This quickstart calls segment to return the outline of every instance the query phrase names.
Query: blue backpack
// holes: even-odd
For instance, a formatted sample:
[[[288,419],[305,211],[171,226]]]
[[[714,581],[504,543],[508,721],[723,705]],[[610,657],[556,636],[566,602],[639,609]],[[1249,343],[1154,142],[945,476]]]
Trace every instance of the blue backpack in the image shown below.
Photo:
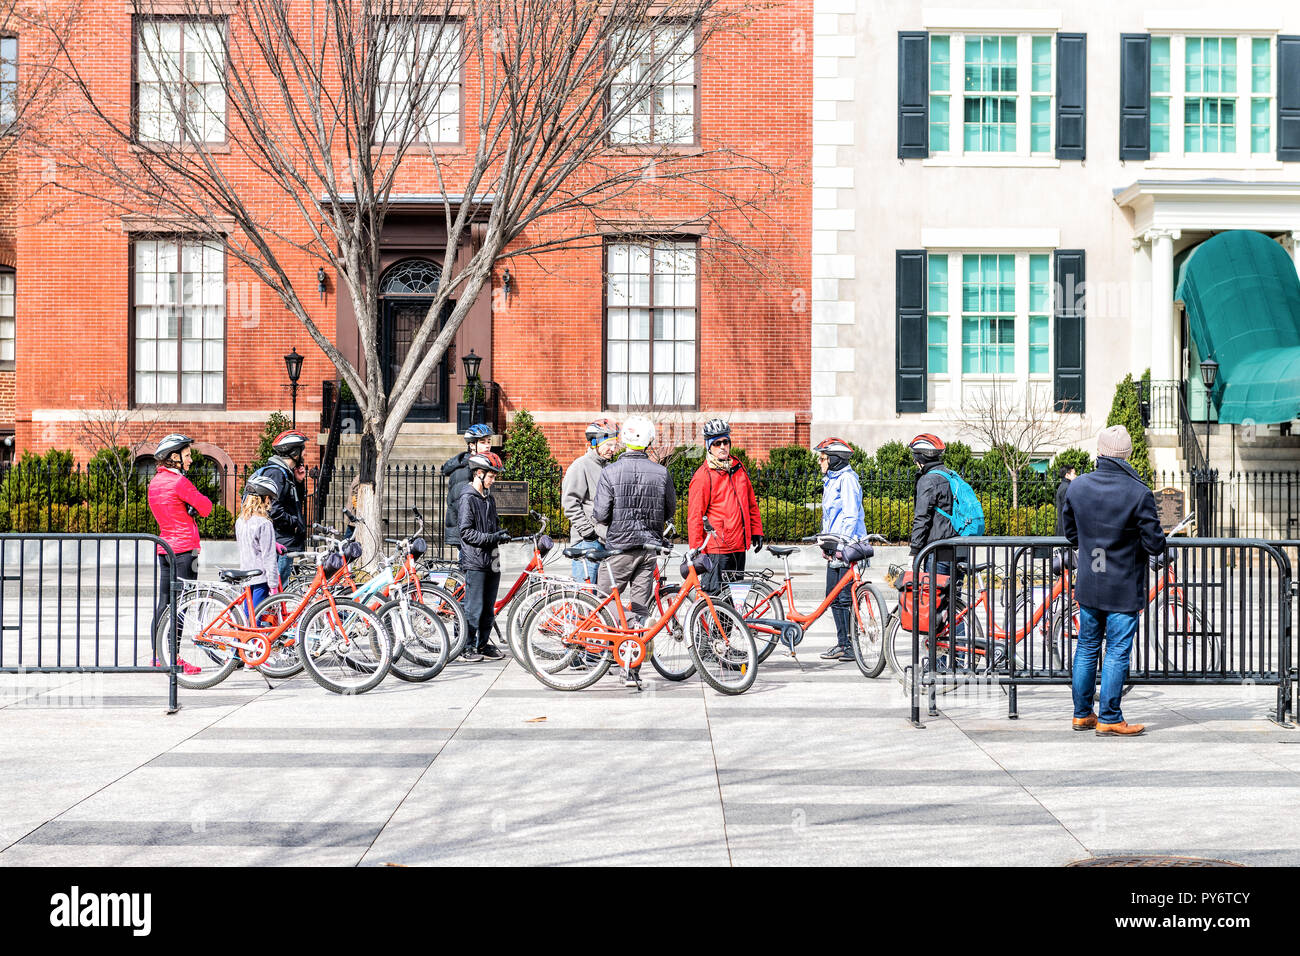
[[[950,521],[957,536],[984,535],[985,523],[983,509],[972,487],[958,475],[945,469],[945,474],[949,482],[953,504],[951,513],[935,509]]]

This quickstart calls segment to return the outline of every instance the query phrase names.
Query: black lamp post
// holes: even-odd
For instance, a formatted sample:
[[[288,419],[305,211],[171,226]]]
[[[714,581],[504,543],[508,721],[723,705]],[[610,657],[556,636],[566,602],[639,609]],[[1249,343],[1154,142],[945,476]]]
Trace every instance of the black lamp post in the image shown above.
[[[482,357],[478,356],[472,348],[462,359],[471,396],[469,424],[471,428],[476,422],[476,410],[479,374]]]
[[[289,378],[293,413],[293,427],[296,431],[296,397],[299,387],[299,381],[304,357],[297,353],[295,346],[288,355],[284,356],[285,367]]]
[[[1212,358],[1208,358],[1200,363],[1200,374],[1205,393],[1206,437],[1206,468],[1209,469],[1210,435],[1210,392],[1216,380],[1219,363]]]

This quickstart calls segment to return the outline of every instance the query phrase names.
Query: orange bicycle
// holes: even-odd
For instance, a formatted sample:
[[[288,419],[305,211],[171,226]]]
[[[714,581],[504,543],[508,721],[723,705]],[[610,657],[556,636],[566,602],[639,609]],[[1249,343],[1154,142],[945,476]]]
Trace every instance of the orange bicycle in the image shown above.
[[[371,610],[353,601],[335,597],[325,585],[345,564],[344,555],[336,549],[318,555],[316,574],[307,591],[287,614],[276,614],[274,622],[264,621],[256,608],[250,625],[245,609],[251,604],[251,585],[227,601],[223,593],[204,589],[182,595],[175,612],[182,617],[178,656],[200,663],[198,673],[178,676],[180,684],[189,689],[204,689],[217,685],[238,667],[240,661],[251,668],[265,664],[275,647],[294,628],[299,658],[316,683],[338,694],[361,694],[381,682],[391,666],[392,641],[380,620]],[[172,658],[168,628],[161,622],[155,637],[156,656],[170,665]],[[224,570],[219,573],[223,582],[236,586],[259,572],[255,570]],[[314,600],[319,592],[325,599]]]
[[[723,601],[715,602],[700,584],[699,572],[711,569],[711,558],[699,549],[688,550],[680,568],[684,584],[652,624],[630,622],[617,583],[606,597],[574,587],[553,593],[538,602],[523,625],[523,649],[526,666],[542,684],[557,690],[574,691],[589,687],[603,676],[615,661],[629,671],[642,665],[652,653],[654,638],[667,628],[680,627],[697,671],[708,684],[723,694],[737,695],[751,688],[758,668],[755,642],[740,613]],[[592,560],[603,560],[614,552],[588,551]],[[671,547],[648,546],[648,550],[671,554]],[[678,613],[686,607],[684,620],[678,620]],[[705,525],[710,538],[715,533]]]

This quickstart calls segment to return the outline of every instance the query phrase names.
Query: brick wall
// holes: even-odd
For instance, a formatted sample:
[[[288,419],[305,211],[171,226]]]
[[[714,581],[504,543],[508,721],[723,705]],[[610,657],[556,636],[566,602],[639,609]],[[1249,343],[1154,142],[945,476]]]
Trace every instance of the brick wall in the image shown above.
[[[782,194],[758,215],[737,212],[720,218],[700,240],[701,276],[698,322],[698,408],[671,414],[685,437],[708,417],[737,418],[736,441],[754,455],[774,446],[807,439],[810,404],[810,302],[811,4],[793,4],[762,12],[745,32],[725,32],[714,39],[701,62],[700,129],[704,146],[728,145],[776,171]],[[21,157],[10,187],[27,196],[17,228],[18,344],[14,418],[19,448],[75,447],[78,419],[105,394],[128,395],[131,340],[128,299],[130,242],[119,208],[46,190],[32,198],[33,187],[49,176],[49,166],[35,154]],[[507,262],[516,283],[510,301],[494,298],[491,375],[502,387],[506,413],[525,408],[540,414],[560,459],[580,452],[582,427],[602,409],[603,309],[601,252],[591,247]],[[238,463],[251,456],[267,412],[290,409],[282,356],[293,345],[305,356],[298,424],[313,425],[319,412],[319,383],[334,371],[279,301],[227,256],[226,391],[224,409],[167,412],[164,430],[178,429],[219,447]],[[106,102],[130,102],[131,3],[101,3],[79,46],[79,64]],[[283,250],[285,270],[325,335],[336,335],[337,282],[322,302],[316,291],[317,261],[300,252]],[[649,182],[630,199],[657,219],[679,221],[704,209],[711,196],[702,186],[662,187]],[[257,195],[266,215],[293,225],[296,213],[234,151],[220,160]],[[434,193],[439,187],[428,159],[413,154],[401,173],[397,193]],[[549,221],[524,233],[515,248],[533,245],[541,235],[581,226],[580,222]],[[55,171],[59,184],[95,195],[94,182],[62,165]],[[457,150],[448,150],[443,171],[449,193],[457,189]],[[732,241],[743,243],[761,266],[753,270],[730,250]],[[465,102],[476,102],[477,79],[466,73]],[[733,185],[739,193],[756,184],[748,173]],[[5,252],[4,216],[0,212],[0,259]],[[472,113],[466,112],[466,136],[473,136]],[[3,412],[4,382],[0,377],[0,416]],[[699,167],[718,160],[701,155]]]

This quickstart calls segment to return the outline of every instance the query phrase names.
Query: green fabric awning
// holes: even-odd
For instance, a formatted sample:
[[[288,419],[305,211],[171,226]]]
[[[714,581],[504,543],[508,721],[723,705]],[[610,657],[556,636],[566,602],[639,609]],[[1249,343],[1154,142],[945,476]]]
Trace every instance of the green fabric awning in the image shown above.
[[[1255,231],[1231,231],[1214,236],[1196,248],[1183,264],[1178,277],[1176,297],[1186,305],[1190,331],[1201,356],[1214,358],[1219,364],[1218,378],[1210,394],[1220,422],[1270,424],[1300,418],[1300,280],[1294,263],[1278,243]]]

